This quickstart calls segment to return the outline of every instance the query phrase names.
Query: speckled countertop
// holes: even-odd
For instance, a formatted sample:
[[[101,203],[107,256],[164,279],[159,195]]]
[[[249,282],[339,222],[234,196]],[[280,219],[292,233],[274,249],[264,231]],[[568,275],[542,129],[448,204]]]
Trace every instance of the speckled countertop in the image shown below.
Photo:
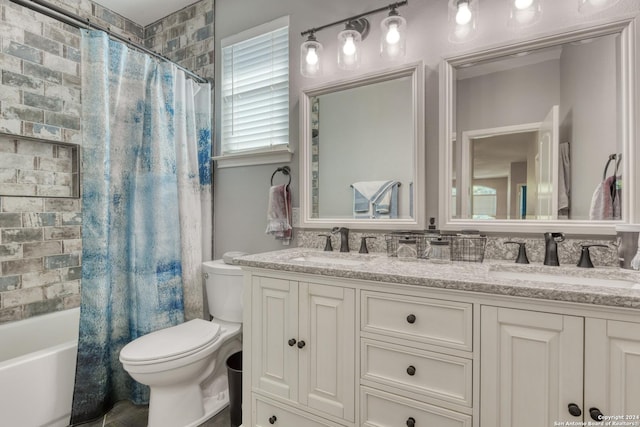
[[[412,258],[391,258],[381,253],[368,254],[325,252],[314,249],[294,248],[245,256],[234,260],[237,265],[284,271],[315,274],[326,276],[422,286],[502,295],[640,309],[640,272],[609,267],[602,267],[591,269],[580,268],[570,265],[551,267],[540,264],[519,265],[513,262],[487,260],[483,263],[453,262],[442,263]],[[577,281],[599,283],[606,281],[618,280],[621,287],[608,287],[591,284],[577,284]],[[566,275],[571,283],[559,283]],[[531,277],[521,278],[521,273],[530,273]]]

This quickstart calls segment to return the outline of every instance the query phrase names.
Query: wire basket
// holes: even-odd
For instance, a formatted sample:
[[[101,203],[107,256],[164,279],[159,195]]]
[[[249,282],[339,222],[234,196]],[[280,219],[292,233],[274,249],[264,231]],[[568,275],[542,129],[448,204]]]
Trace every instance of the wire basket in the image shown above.
[[[415,250],[417,234],[412,232],[406,232],[393,232],[389,234],[385,234],[386,247],[387,251],[387,256],[392,257],[403,257],[403,255],[411,255],[416,256],[416,248]]]
[[[478,235],[466,235],[462,235],[450,236],[451,246],[451,260],[454,261],[477,262],[482,263],[484,259],[487,237]]]

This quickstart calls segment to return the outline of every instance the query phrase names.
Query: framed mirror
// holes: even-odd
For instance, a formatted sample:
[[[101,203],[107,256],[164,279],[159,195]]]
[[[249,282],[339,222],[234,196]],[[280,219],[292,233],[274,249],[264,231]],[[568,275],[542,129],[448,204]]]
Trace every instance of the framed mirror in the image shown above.
[[[339,225],[357,229],[421,229],[425,227],[424,199],[425,186],[423,63],[414,63],[382,72],[362,76],[356,79],[339,81],[304,90],[300,98],[301,118],[301,226],[307,228],[328,228]]]
[[[440,112],[441,116],[439,205],[440,228],[457,230],[468,228],[499,232],[531,232],[562,231],[580,234],[611,234],[615,232],[615,224],[632,222],[635,200],[637,153],[633,146],[635,84],[633,18],[529,41],[448,58],[443,61],[441,68]]]

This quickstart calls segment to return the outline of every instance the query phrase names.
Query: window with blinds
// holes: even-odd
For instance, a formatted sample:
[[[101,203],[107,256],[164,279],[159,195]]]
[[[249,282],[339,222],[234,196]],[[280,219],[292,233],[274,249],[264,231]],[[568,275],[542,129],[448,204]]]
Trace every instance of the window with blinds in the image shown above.
[[[288,16],[229,38],[222,41],[222,77],[221,92],[222,96],[221,111],[222,122],[221,137],[221,155],[248,154],[287,149],[289,144],[289,43]]]

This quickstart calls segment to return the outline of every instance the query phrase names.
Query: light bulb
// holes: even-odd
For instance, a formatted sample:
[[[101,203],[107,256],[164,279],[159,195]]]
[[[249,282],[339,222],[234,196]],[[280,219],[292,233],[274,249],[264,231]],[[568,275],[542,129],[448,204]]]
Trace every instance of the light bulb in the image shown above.
[[[386,35],[386,42],[389,44],[395,44],[399,42],[400,40],[400,32],[399,32],[397,23],[394,22],[390,24]]]
[[[318,55],[315,47],[313,46],[309,46],[307,52],[306,59],[306,63],[309,65],[316,65],[318,62]]]
[[[514,4],[517,9],[522,10],[529,8],[533,3],[533,0],[515,0]]]
[[[459,2],[455,20],[458,25],[467,25],[471,21],[472,17],[472,13],[469,7],[469,3],[467,1]]]
[[[348,56],[352,56],[355,54],[356,50],[355,42],[354,41],[353,36],[347,36],[344,44],[342,49],[344,54]]]

